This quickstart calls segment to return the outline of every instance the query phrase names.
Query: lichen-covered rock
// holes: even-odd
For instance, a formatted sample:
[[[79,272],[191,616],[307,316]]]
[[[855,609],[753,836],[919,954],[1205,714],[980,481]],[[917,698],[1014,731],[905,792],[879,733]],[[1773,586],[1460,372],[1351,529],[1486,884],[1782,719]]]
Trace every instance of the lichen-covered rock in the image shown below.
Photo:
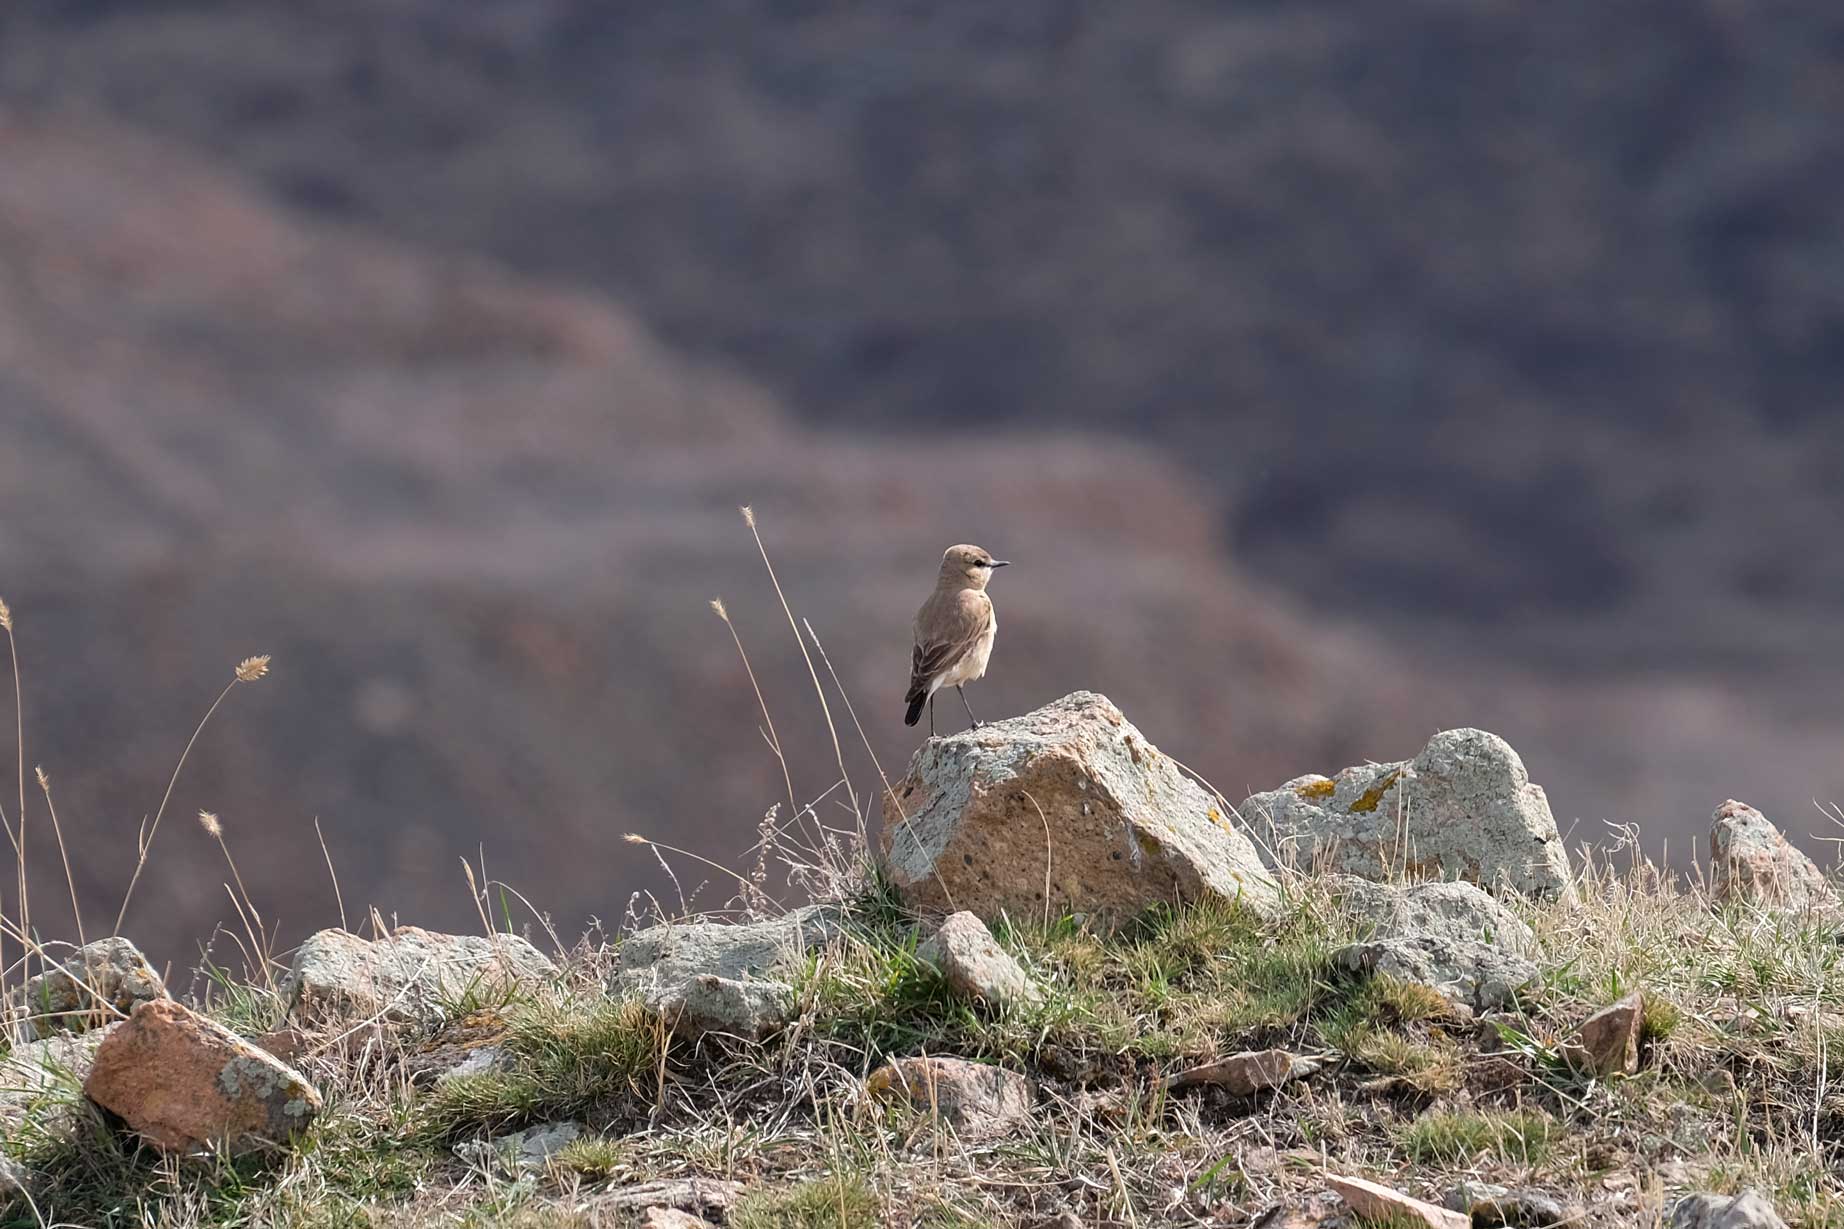
[[[121,1118],[131,1129],[164,1150],[186,1152],[219,1146],[235,1153],[284,1144],[305,1131],[321,1108],[321,1096],[299,1073],[222,1026],[168,999],[140,1003],[128,1020],[114,1027],[98,1048],[83,1090],[90,1099]]]
[[[965,1141],[987,1140],[1004,1134],[1029,1117],[1033,1101],[1032,1085],[1024,1076],[996,1066],[950,1057],[913,1057],[896,1060],[872,1074],[866,1086],[873,1095],[903,1098],[915,1111],[932,1116],[948,1126]]]
[[[690,1214],[709,1214],[720,1218],[743,1195],[744,1185],[737,1181],[700,1177],[683,1177],[635,1184],[615,1189],[593,1199],[588,1206],[594,1224],[601,1225],[600,1214],[640,1213],[653,1208],[668,1208]]]
[[[1306,776],[1245,800],[1240,814],[1273,857],[1285,864],[1357,875],[1374,881],[1398,877],[1464,880],[1496,892],[1508,888],[1536,898],[1573,900],[1574,892],[1565,851],[1543,790],[1531,781],[1519,756],[1501,737],[1473,728],[1439,732],[1413,761],[1348,767],[1333,778]]]
[[[786,1025],[794,1005],[793,987],[785,978],[795,961],[840,933],[844,915],[834,906],[808,906],[777,918],[754,923],[692,922],[663,924],[632,935],[623,941],[611,989],[614,993],[639,997],[683,1036],[696,1037],[716,1032],[752,1039],[764,1037]]]
[[[441,1022],[452,1005],[472,995],[498,995],[518,985],[540,982],[555,975],[555,965],[522,938],[510,935],[479,936],[442,934],[404,925],[382,939],[369,940],[342,930],[321,930],[304,941],[280,989],[294,1017],[305,1021],[378,1019],[396,1024],[427,1026]]]
[[[1156,748],[1103,696],[1079,691],[1026,715],[925,742],[912,759],[906,778],[885,796],[882,852],[889,876],[913,907],[932,912],[970,911],[984,919],[1074,914],[1120,919],[1152,906],[1210,898],[1243,901],[1262,914],[1277,908],[1279,892],[1251,843],[1217,801]]]
[[[457,1157],[488,1171],[502,1171],[511,1176],[540,1167],[553,1155],[581,1137],[582,1129],[577,1123],[555,1120],[487,1140],[467,1140],[456,1145],[454,1151]]]
[[[1735,800],[1727,800],[1714,813],[1711,834],[1711,885],[1716,898],[1794,909],[1834,905],[1838,895],[1812,860],[1791,844],[1759,810]]]
[[[961,996],[997,1005],[1035,1003],[1043,994],[1013,957],[1001,948],[984,923],[972,913],[963,911],[949,916],[931,939],[918,948],[918,958],[937,967],[950,988]]]
[[[127,1016],[137,1003],[169,997],[162,979],[132,942],[119,936],[93,941],[79,948],[54,967],[31,978],[23,989],[24,1030],[28,1038],[44,1038],[58,1032],[80,1032]]]
[[[1635,1074],[1639,1066],[1639,1045],[1644,1023],[1644,1001],[1642,993],[1637,991],[1590,1015],[1562,1050],[1564,1058],[1579,1071],[1605,1078]]]
[[[1366,934],[1364,938],[1335,952],[1333,962],[1350,973],[1387,976],[1433,988],[1453,1003],[1473,1011],[1485,1011],[1511,1003],[1517,989],[1536,976],[1533,935],[1528,926],[1496,900],[1469,882],[1437,882],[1402,886],[1344,877],[1335,884],[1339,901]]]
[[[1770,1202],[1757,1190],[1748,1189],[1735,1196],[1697,1194],[1682,1200],[1674,1207],[1668,1229],[1787,1229],[1786,1223],[1778,1214]]]

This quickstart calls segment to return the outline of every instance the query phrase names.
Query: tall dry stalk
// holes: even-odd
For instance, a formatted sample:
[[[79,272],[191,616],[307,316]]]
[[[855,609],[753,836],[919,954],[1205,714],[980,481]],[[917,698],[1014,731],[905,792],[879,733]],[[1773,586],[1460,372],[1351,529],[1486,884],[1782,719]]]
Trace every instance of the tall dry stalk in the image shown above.
[[[717,597],[710,602],[711,607],[729,630],[745,668],[765,723],[767,740],[781,767],[792,819],[798,816],[799,809],[792,786],[788,763],[750,660],[734,624],[722,599]]]
[[[138,859],[111,933],[120,935],[123,921],[148,857],[149,850],[187,758],[212,716],[234,688],[241,684],[253,683],[268,674],[270,658],[267,654],[245,658],[235,669],[232,680],[221,691],[195,729],[176,765],[163,798],[150,827],[138,840]]]
[[[53,799],[49,777],[42,767],[35,767],[35,775],[44,797],[67,883],[79,948],[86,946],[82,916],[67,849]]]
[[[848,774],[844,770],[842,749],[834,721],[814,664],[772,565],[761,537],[753,509],[745,504],[739,510],[752,535],[807,668],[833,745],[854,813],[862,825],[862,814],[856,793]]]
[[[17,875],[18,923],[21,934],[30,935],[30,917],[27,875],[23,732],[23,708],[22,689],[13,616],[9,606],[0,598],[0,630],[6,631],[14,685],[18,789],[17,834],[10,823],[5,827],[16,856]],[[21,964],[22,982],[30,976],[29,961]]]

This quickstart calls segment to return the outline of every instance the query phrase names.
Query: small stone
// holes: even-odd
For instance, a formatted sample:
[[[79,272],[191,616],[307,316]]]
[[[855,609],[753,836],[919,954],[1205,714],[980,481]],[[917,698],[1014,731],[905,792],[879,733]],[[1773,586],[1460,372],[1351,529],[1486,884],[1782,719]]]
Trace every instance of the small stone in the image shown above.
[[[1296,1055],[1280,1049],[1239,1053],[1219,1061],[1178,1073],[1168,1078],[1167,1088],[1176,1089],[1199,1085],[1212,1085],[1224,1088],[1235,1096],[1248,1097],[1315,1073],[1323,1065],[1316,1060]]]
[[[1271,915],[1280,907],[1279,887],[1226,807],[1153,747],[1107,698],[1081,690],[1030,713],[923,743],[913,756],[906,776],[884,797],[882,854],[888,877],[914,909],[925,912],[970,911],[985,919],[1083,913],[1103,922],[1124,920],[1152,906],[1206,899],[1240,901],[1259,914]]]
[[[57,1032],[79,1032],[126,1017],[139,1002],[169,997],[162,979],[132,942],[119,936],[90,942],[72,953],[57,966],[29,979],[22,993],[27,1039],[41,1039]]]
[[[965,1140],[983,1140],[1002,1135],[1029,1116],[1033,1101],[1031,1085],[1024,1076],[992,1065],[945,1057],[912,1057],[896,1060],[870,1075],[866,1086],[873,1094],[905,1098],[916,1111],[936,1116]]]
[[[590,1209],[597,1213],[636,1214],[655,1208],[666,1208],[686,1213],[715,1216],[719,1219],[744,1191],[740,1182],[700,1177],[686,1177],[637,1184],[602,1194],[594,1199]]]
[[[1472,1222],[1469,1216],[1419,1200],[1390,1188],[1358,1178],[1329,1176],[1327,1182],[1352,1211],[1360,1216],[1396,1224],[1406,1223],[1426,1226],[1430,1229],[1471,1229]]]
[[[643,1212],[640,1223],[640,1229],[711,1229],[710,1223],[703,1218],[675,1208],[663,1207],[651,1207]]]
[[[521,937],[499,934],[492,936],[448,935],[403,925],[382,939],[369,940],[342,930],[320,930],[303,943],[280,989],[294,1018],[308,1022],[382,1020],[395,1024],[428,1027],[442,1022],[451,1004],[471,994],[499,995],[521,984],[544,981],[557,973],[554,964]]]
[[[1594,1013],[1583,1022],[1574,1038],[1563,1046],[1563,1056],[1576,1070],[1604,1078],[1635,1074],[1639,1066],[1639,1044],[1644,1022],[1644,1001],[1642,992],[1633,992],[1615,1003]]]
[[[541,1124],[487,1140],[468,1140],[456,1145],[454,1151],[459,1158],[484,1169],[500,1168],[511,1174],[541,1167],[548,1158],[580,1137],[581,1129],[575,1122],[560,1121]]]
[[[1734,800],[1725,801],[1714,813],[1711,834],[1711,884],[1715,898],[1793,909],[1836,905],[1837,894],[1818,867],[1755,808]]]
[[[932,938],[918,949],[917,957],[937,967],[950,987],[961,996],[997,1005],[1036,1003],[1043,996],[1016,960],[1001,948],[986,926],[974,913],[963,911],[950,915]]]
[[[1679,1201],[1673,1210],[1668,1229],[1787,1229],[1786,1223],[1766,1198],[1757,1190],[1748,1189],[1735,1196],[1696,1194]]]
[[[619,954],[620,967],[611,981],[611,993],[636,996],[653,1009],[680,1035],[695,1038],[712,1032],[759,1040],[781,1029],[793,1015],[794,991],[787,977],[797,959],[841,933],[843,914],[834,906],[811,906],[758,923],[687,922],[652,927],[624,939]]]
[[[233,1154],[289,1142],[305,1131],[321,1108],[321,1096],[299,1073],[222,1026],[168,999],[140,1003],[127,1021],[113,1028],[98,1048],[83,1090],[90,1099],[121,1118],[130,1128],[164,1150],[188,1152],[207,1147],[227,1147]]]
[[[1540,1191],[1528,1188],[1512,1188],[1480,1181],[1465,1181],[1449,1193],[1445,1201],[1447,1208],[1469,1215],[1476,1229],[1542,1229],[1579,1223],[1582,1217],[1579,1209],[1568,1206]]]

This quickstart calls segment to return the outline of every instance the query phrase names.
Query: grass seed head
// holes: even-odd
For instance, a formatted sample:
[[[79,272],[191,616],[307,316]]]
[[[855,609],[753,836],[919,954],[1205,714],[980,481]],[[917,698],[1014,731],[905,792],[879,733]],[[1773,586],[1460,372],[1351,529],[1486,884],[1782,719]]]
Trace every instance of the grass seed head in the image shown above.
[[[0,598],[0,628],[10,632],[13,628],[12,615],[9,607],[4,600]]]
[[[214,813],[201,810],[198,814],[198,820],[201,826],[208,835],[214,838],[222,838],[222,826],[219,817]]]
[[[268,673],[271,657],[267,655],[259,655],[244,659],[237,667],[235,673],[238,681],[248,683],[261,679]]]

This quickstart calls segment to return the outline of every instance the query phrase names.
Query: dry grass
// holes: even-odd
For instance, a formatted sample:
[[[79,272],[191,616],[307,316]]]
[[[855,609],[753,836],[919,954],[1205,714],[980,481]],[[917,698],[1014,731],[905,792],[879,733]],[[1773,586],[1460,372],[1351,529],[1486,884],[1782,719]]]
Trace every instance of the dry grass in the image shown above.
[[[416,1038],[365,1025],[309,1035],[302,1068],[327,1097],[327,1110],[298,1148],[273,1157],[177,1161],[135,1148],[65,1083],[34,1098],[0,1148],[38,1175],[32,1199],[0,1197],[0,1226],[580,1226],[613,1223],[595,1210],[604,1193],[639,1181],[693,1175],[742,1181],[750,1191],[726,1222],[742,1229],[815,1229],[879,1223],[933,1229],[1036,1225],[1066,1212],[1093,1226],[1244,1226],[1265,1209],[1322,1191],[1327,1170],[1366,1174],[1430,1197],[1469,1175],[1538,1186],[1584,1209],[1583,1226],[1641,1225],[1673,1192],[1761,1185],[1795,1225],[1844,1227],[1844,1103],[1830,1075],[1844,1028],[1836,922],[1718,903],[1647,864],[1584,851],[1577,906],[1519,904],[1537,936],[1540,974],[1511,1011],[1482,1026],[1421,987],[1339,974],[1331,955],[1356,934],[1324,881],[1291,877],[1287,910],[1273,920],[1214,903],[1154,911],[1107,935],[1067,919],[1041,918],[996,928],[998,937],[1047,992],[1033,1006],[994,1011],[960,1001],[915,954],[922,929],[871,871],[863,796],[840,780],[801,806],[764,702],[765,740],[786,771],[789,813],[768,812],[749,874],[728,871],[739,913],[774,911],[765,867],[778,867],[788,888],[847,903],[850,926],[794,973],[798,1019],[766,1043],[673,1038],[652,1013],[606,989],[619,941],[578,943],[556,983],[490,1002],[455,1001],[448,1030]],[[866,1092],[865,1077],[890,1056],[958,1055],[1027,1072],[1037,1087],[1037,1111],[1001,1140],[972,1145],[921,1116],[894,1113]],[[199,821],[222,848],[242,925],[243,973],[209,967],[200,1007],[253,1037],[279,1018],[265,921],[242,888],[219,817]],[[1648,994],[1643,1070],[1617,1083],[1584,1079],[1559,1059],[1561,1043],[1586,1014],[1636,987]],[[1318,1075],[1249,1101],[1210,1088],[1167,1092],[1171,1073],[1229,1053],[1274,1045],[1322,1059]],[[559,1118],[584,1124],[586,1136],[525,1173],[479,1160],[468,1143]],[[486,1031],[505,1049],[501,1070],[422,1088],[410,1076],[423,1049]],[[174,774],[231,688],[262,677],[267,659],[249,659],[205,714]],[[493,881],[469,868],[468,881],[489,930]],[[21,910],[3,933],[42,954]],[[136,851],[142,866],[165,803]]]

